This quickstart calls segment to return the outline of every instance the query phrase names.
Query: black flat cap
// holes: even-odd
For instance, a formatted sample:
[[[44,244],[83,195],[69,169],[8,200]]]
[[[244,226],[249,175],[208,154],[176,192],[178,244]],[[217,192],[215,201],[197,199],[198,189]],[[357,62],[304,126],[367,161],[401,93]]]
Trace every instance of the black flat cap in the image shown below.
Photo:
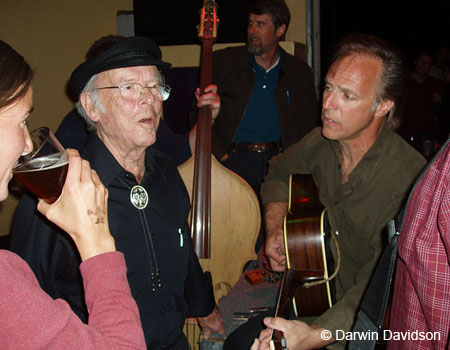
[[[119,42],[99,55],[80,64],[73,72],[69,80],[69,84],[73,91],[79,95],[92,76],[101,72],[113,69],[138,66],[154,65],[158,67],[169,67],[171,64],[161,60],[162,56],[159,46],[152,39],[141,37],[129,37]]]

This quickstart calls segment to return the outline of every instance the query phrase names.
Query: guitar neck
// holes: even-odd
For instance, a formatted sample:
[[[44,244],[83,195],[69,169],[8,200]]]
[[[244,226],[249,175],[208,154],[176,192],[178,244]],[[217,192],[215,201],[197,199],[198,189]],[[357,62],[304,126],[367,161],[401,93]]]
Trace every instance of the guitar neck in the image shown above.
[[[285,319],[289,319],[292,310],[293,302],[294,292],[301,283],[302,279],[303,278],[299,277],[297,272],[289,269],[284,272],[281,283],[275,313],[275,317],[280,317]],[[277,350],[281,350],[286,347],[282,344],[282,340],[284,337],[282,332],[275,330],[272,332],[271,349]]]
[[[281,282],[280,289],[278,296],[276,308],[274,317],[283,317],[280,312],[280,306],[285,297],[283,294],[285,282],[286,280],[287,270],[283,273],[283,277]],[[270,342],[270,350],[278,350],[282,349],[281,344],[281,340],[283,337],[283,333],[275,329],[272,333],[272,338]]]

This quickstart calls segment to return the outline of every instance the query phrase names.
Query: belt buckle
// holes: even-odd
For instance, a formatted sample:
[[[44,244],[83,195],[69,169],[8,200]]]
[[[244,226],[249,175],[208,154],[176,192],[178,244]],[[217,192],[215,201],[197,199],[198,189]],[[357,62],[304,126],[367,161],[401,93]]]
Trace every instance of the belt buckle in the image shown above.
[[[263,152],[265,149],[265,145],[263,144],[258,144],[257,143],[249,145],[249,149],[253,151],[255,151],[259,153]]]

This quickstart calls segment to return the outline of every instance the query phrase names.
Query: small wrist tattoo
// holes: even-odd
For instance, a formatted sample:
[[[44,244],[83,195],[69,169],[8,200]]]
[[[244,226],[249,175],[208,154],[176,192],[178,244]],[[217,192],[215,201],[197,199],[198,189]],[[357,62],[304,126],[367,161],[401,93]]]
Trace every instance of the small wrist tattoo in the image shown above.
[[[93,211],[89,209],[87,210],[87,214],[89,215],[93,215],[97,216],[97,220],[96,220],[95,224],[103,224],[104,222],[104,216],[105,212],[98,207],[97,207],[95,211]]]

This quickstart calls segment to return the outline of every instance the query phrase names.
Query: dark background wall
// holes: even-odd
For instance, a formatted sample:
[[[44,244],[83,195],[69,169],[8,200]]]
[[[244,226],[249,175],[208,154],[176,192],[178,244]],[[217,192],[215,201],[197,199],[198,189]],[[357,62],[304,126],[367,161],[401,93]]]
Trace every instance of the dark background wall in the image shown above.
[[[354,31],[366,32],[386,39],[401,48],[407,57],[412,58],[418,48],[426,48],[433,49],[441,43],[449,43],[450,0],[407,1],[389,0],[367,1],[343,0],[326,0],[320,2],[321,10],[321,33],[322,71],[326,72],[334,46],[343,35]]]
[[[199,10],[203,5],[203,0],[134,0],[134,12],[135,34],[138,35],[151,37],[160,45],[198,44],[198,39],[196,28],[200,21]],[[219,26],[217,42],[222,43],[244,42],[246,39],[247,17],[248,19],[247,8],[251,0],[241,0],[237,1],[224,0],[216,2],[218,7],[219,17]]]

